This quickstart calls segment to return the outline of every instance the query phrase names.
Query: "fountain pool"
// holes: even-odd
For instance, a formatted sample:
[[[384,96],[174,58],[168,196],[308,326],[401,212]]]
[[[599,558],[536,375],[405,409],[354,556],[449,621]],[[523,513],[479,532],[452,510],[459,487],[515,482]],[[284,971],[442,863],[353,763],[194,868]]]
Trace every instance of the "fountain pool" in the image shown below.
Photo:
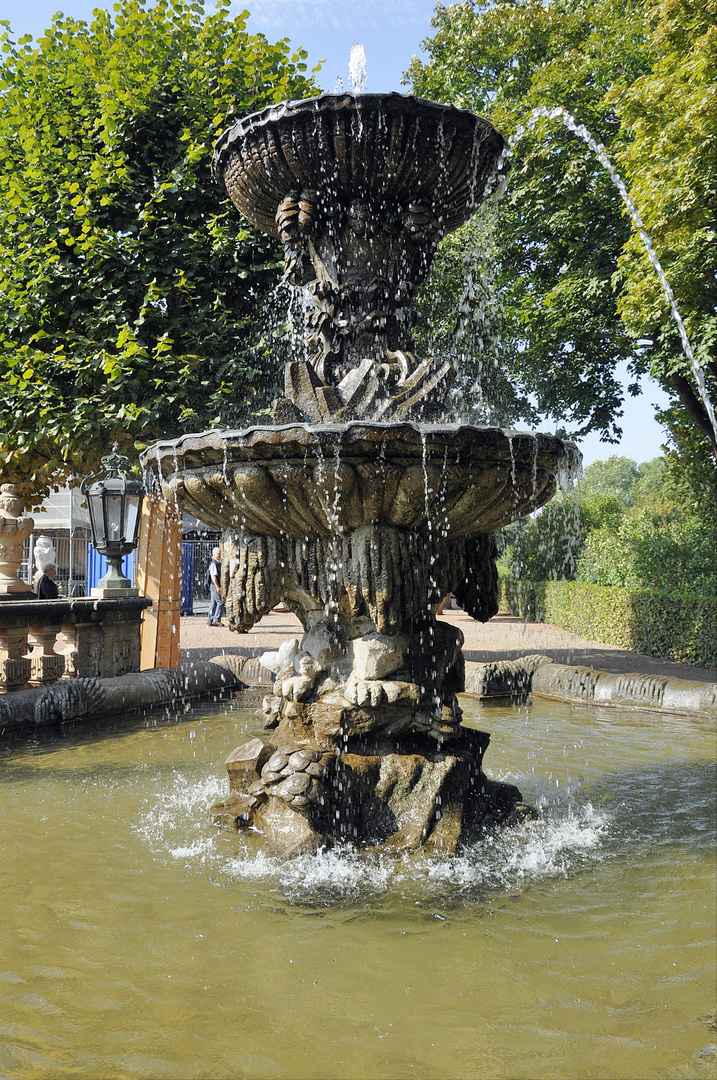
[[[2,870],[4,889],[0,1075],[25,1080],[40,1077],[387,1077],[551,1077],[713,1078],[717,1035],[706,1019],[715,1008],[714,735],[704,721],[554,704],[489,708],[462,694],[465,721],[494,734],[489,752],[493,777],[516,784],[544,814],[528,826],[506,829],[459,856],[357,854],[346,848],[288,860],[269,857],[259,834],[218,830],[208,822],[206,807],[227,790],[216,764],[243,739],[259,734],[253,710],[231,702],[200,706],[180,717],[148,717],[100,733],[81,727],[4,747],[2,778]]]

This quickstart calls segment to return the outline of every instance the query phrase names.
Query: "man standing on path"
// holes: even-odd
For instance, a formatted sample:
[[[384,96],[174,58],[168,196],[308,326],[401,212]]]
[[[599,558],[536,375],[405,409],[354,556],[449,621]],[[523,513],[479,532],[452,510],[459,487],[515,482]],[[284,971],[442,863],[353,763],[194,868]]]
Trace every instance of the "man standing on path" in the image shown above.
[[[221,552],[220,547],[215,547],[212,552],[212,558],[209,564],[207,573],[209,578],[210,590],[210,604],[207,622],[207,627],[223,626],[221,619],[225,611],[225,606],[221,594],[221,574],[220,570]]]

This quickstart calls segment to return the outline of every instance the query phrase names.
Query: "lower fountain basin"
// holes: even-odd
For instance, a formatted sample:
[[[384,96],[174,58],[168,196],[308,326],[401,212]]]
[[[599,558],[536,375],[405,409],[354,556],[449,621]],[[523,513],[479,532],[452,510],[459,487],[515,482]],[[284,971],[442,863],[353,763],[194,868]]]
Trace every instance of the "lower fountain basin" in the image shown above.
[[[543,807],[541,819],[518,829],[500,829],[463,856],[387,855],[344,847],[317,857],[268,857],[259,833],[218,831],[208,820],[207,804],[227,794],[223,760],[235,743],[262,733],[250,709],[225,701],[105,723],[40,730],[4,748],[0,806],[4,834],[3,1065],[4,1076],[165,1077],[434,1077],[601,1077],[608,1064],[615,1077],[714,1080],[716,1035],[707,1018],[714,1008],[714,735],[704,720],[538,701],[529,706],[487,706],[465,696],[466,721],[493,733],[486,763],[518,784],[528,800]]]
[[[579,471],[581,457],[576,447],[553,436],[466,425],[353,423],[347,424],[264,426],[235,431],[211,431],[157,444],[145,452],[142,463],[162,484],[166,497],[216,529],[241,528],[259,535],[285,534],[298,539],[324,537],[376,522],[410,530],[436,530],[452,538],[490,533],[546,504],[559,484]]]

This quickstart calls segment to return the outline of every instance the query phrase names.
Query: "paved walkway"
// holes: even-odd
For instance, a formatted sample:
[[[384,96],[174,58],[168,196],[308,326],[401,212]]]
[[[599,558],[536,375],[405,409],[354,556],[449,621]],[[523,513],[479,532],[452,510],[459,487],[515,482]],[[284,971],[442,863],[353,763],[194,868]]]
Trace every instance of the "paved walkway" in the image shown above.
[[[549,624],[526,622],[510,615],[500,614],[485,624],[477,623],[460,610],[446,612],[440,619],[460,627],[465,637],[464,651],[467,660],[483,662],[501,659],[513,659],[532,653],[542,653],[561,663],[586,665],[617,674],[632,672],[660,675],[708,682],[717,681],[717,670],[675,663],[586,639]],[[300,621],[290,612],[275,610],[261,620],[248,634],[233,633],[226,627],[206,628],[206,615],[186,616],[181,619],[180,639],[182,660],[206,660],[220,653],[254,655],[267,650],[276,650],[283,640],[293,637],[301,637],[303,632]]]

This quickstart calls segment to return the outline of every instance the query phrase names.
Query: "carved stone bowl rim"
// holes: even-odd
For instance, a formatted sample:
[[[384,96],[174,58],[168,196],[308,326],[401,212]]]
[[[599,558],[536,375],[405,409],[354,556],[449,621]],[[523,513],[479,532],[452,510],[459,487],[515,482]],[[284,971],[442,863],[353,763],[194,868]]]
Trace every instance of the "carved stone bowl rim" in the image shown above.
[[[455,127],[473,140],[480,131],[493,143],[494,169],[499,167],[502,175],[507,175],[511,164],[506,156],[508,142],[489,120],[470,111],[453,105],[439,103],[413,95],[393,91],[388,93],[368,93],[356,95],[346,92],[340,94],[325,93],[312,97],[282,101],[241,118],[222,132],[215,144],[212,165],[212,173],[217,184],[229,194],[224,179],[226,167],[234,155],[240,152],[241,143],[251,136],[267,129],[275,128],[285,121],[303,122],[313,116],[352,111],[358,115],[380,109],[392,116],[402,115],[417,120],[433,119],[438,130],[443,118],[450,118]],[[265,231],[278,237],[280,233],[273,222],[262,217],[261,222],[255,222]],[[467,217],[463,212],[450,227],[454,227]]]
[[[291,99],[272,104],[240,118],[224,130],[215,143],[212,167],[215,178],[221,184],[220,170],[225,153],[232,151],[232,144],[258,127],[273,124],[283,119],[315,114],[324,111],[340,111],[347,109],[358,112],[387,107],[396,113],[403,113],[407,115],[430,114],[450,116],[458,123],[474,128],[478,125],[494,131],[505,143],[505,139],[490,121],[469,110],[450,104],[439,103],[419,96],[392,91],[384,93],[364,93],[356,95],[349,92],[337,93],[328,92],[305,98]]]
[[[167,480],[183,471],[192,471],[212,466],[222,468],[237,464],[310,459],[324,459],[330,468],[338,446],[340,459],[349,463],[371,453],[388,461],[442,460],[446,451],[476,450],[482,462],[502,462],[508,466],[532,464],[570,482],[580,476],[582,456],[576,445],[552,435],[470,424],[425,424],[414,422],[392,423],[354,421],[346,423],[271,425],[258,425],[240,429],[211,429],[198,433],[189,433],[172,440],[160,441],[147,448],[141,455],[142,465],[147,471]]]

